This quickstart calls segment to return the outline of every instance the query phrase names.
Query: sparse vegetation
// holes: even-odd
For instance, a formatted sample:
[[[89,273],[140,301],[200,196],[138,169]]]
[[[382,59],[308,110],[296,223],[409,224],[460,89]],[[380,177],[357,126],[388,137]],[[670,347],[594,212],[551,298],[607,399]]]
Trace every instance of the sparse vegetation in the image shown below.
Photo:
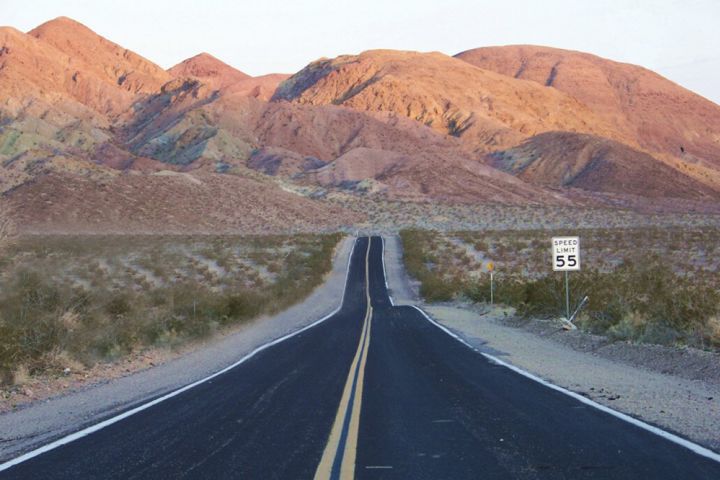
[[[62,371],[71,366],[90,366],[97,362],[114,359],[136,350],[154,346],[174,347],[190,340],[206,337],[227,326],[281,310],[305,297],[318,285],[331,267],[332,253],[340,237],[333,235],[312,235],[244,237],[66,236],[23,237],[9,248],[0,265],[0,381],[10,385],[17,377]]]
[[[578,325],[586,331],[605,335],[614,340],[662,344],[683,344],[706,348],[720,348],[719,322],[720,306],[720,260],[717,256],[720,229],[698,227],[690,229],[656,228],[575,230],[581,237],[583,253],[583,271],[571,273],[571,292],[573,305],[588,295],[590,301],[577,318]],[[492,260],[496,266],[495,301],[515,307],[520,316],[561,316],[564,299],[562,274],[552,272],[549,259],[549,238],[555,234],[568,233],[538,230],[440,233],[416,230],[406,230],[401,233],[407,270],[421,282],[421,295],[428,301],[445,301],[460,297],[476,302],[489,302],[489,276],[486,269],[487,261]]]
[[[9,204],[0,197],[0,253],[7,248],[16,235],[16,229],[13,221]]]
[[[611,229],[683,227],[693,228],[708,227],[720,228],[720,216],[700,213],[640,213],[629,210],[594,208],[539,205],[509,205],[486,203],[453,203],[392,200],[378,196],[367,196],[340,189],[328,190],[315,187],[307,187],[300,193],[312,197],[322,196],[329,203],[357,213],[368,218],[365,222],[355,221],[349,231],[365,228],[395,232],[404,229],[448,231],[468,231],[547,230],[567,228],[576,229]]]

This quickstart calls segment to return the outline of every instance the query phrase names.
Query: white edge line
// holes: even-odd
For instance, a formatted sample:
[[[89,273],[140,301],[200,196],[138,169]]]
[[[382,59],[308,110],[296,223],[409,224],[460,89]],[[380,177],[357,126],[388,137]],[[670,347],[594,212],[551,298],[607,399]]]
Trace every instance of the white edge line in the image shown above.
[[[494,356],[481,351],[466,341],[461,337],[433,319],[420,307],[413,305],[411,306],[417,310],[431,323],[449,335],[473,350],[495,363],[511,370],[554,390],[565,394],[585,404],[593,407],[643,429],[659,436],[688,449],[697,454],[720,463],[720,454],[702,446],[657,427],[601,404],[579,394],[549,382],[544,379],[513,365],[506,362]]]
[[[357,242],[357,237],[348,258],[346,270],[346,279],[340,304],[335,310],[313,323],[256,348],[250,353],[234,363],[200,380],[196,381],[149,402],[141,405],[116,416],[61,438],[6,462],[0,465],[0,472],[64,445],[84,437],[167,400],[223,374],[245,362],[266,349],[282,342],[316,326],[338,313],[342,307],[349,278],[350,265]]]
[[[423,309],[415,305],[409,305],[417,310],[431,323],[455,339],[494,363],[500,365],[556,391],[560,392],[586,404],[659,436],[692,451],[697,454],[720,463],[720,454],[686,439],[606,406],[592,400],[579,394],[549,382],[540,377],[502,360],[492,355],[481,351],[472,345],[460,336],[431,318]],[[383,274],[385,277],[384,250],[384,236],[383,239]],[[387,277],[385,281],[387,286]]]

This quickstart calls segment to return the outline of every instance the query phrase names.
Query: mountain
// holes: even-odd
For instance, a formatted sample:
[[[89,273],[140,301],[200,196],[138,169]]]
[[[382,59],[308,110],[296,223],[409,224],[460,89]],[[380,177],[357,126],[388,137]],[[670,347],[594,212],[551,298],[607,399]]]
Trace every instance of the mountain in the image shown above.
[[[679,198],[711,201],[717,198],[717,192],[697,182],[690,177],[658,161],[649,155],[608,139],[590,135],[561,132],[548,132],[533,137],[516,147],[489,155],[490,165],[513,174],[533,184],[554,187],[569,187],[595,192],[636,195],[648,198]]]
[[[572,188],[618,195],[659,197],[665,196],[714,202],[720,190],[720,170],[714,162],[720,148],[714,125],[720,121],[720,107],[641,67],[610,62],[590,55],[536,47],[474,49],[451,58],[439,53],[373,51],[314,62],[280,85],[272,100],[314,105],[341,105],[369,113],[393,112],[429,126],[439,133],[459,138],[469,154],[482,154],[488,163],[538,186],[558,188]],[[692,147],[669,147],[679,135]],[[523,154],[532,150],[533,159],[542,159],[525,170],[530,160]],[[572,177],[576,169],[582,170],[582,179]],[[567,151],[557,147],[568,140]],[[677,185],[670,180],[677,174]],[[513,168],[519,161],[523,169]]]
[[[664,154],[688,160],[691,164],[699,159],[716,168],[720,168],[720,106],[642,67],[612,61],[586,53],[543,47],[521,45],[516,46],[479,48],[460,53],[456,57],[474,66],[502,74],[510,78],[527,80],[569,95],[586,105],[606,123],[611,124],[615,130],[626,132],[629,139],[628,145],[635,145],[651,153]]]
[[[112,141],[112,129],[115,119],[130,108],[135,102],[159,88],[172,77],[157,65],[107,40],[72,19],[61,17],[44,24],[26,34],[10,27],[0,27],[0,161],[0,192],[17,186],[39,174],[51,170],[94,171],[93,153]]]
[[[466,62],[438,53],[427,53],[375,50],[356,55],[317,60],[280,85],[273,99],[313,105],[334,104],[371,112],[390,112],[410,118],[426,125],[441,133],[461,138],[468,147],[475,151],[485,151],[514,145],[533,134],[558,130],[591,133],[621,140],[625,137],[586,106],[574,98],[555,89],[547,89],[533,82],[511,79],[504,75],[474,67]]]
[[[407,201],[431,201],[449,204],[474,204],[537,205],[566,205],[570,202],[562,196],[533,186],[488,166],[456,156],[439,156],[435,153],[421,152],[411,155],[385,150],[359,147],[348,151],[329,164],[306,173],[305,177],[324,186],[338,187],[352,191],[380,194],[389,199]]]
[[[104,38],[78,22],[65,17],[60,17],[43,24],[27,33],[47,45],[51,45],[64,54],[61,63],[71,75],[72,82],[81,82],[84,76],[89,75],[120,92],[129,92],[130,103],[118,105],[126,108],[136,99],[138,94],[146,94],[157,91],[163,84],[171,80],[171,76],[162,68],[137,54],[126,49]],[[110,113],[120,113],[116,108]]]
[[[282,102],[263,102],[253,98],[224,96],[210,90],[199,82],[185,79],[172,82],[163,87],[163,92],[136,106],[132,122],[126,123],[117,136],[133,154],[193,169],[209,167],[238,171],[248,168],[310,186],[335,187],[348,191],[382,193],[389,197],[409,200],[428,199],[470,202],[480,199],[512,203],[562,202],[554,196],[516,180],[512,176],[488,167],[464,150],[459,140],[444,136],[421,124],[395,115],[370,115],[350,109],[331,105],[312,106]],[[367,169],[362,166],[378,156],[392,159],[392,171]],[[313,170],[326,167],[323,172],[338,169],[338,173],[328,180],[326,174]],[[362,180],[373,183],[373,188],[357,187]],[[350,172],[368,172],[367,178],[357,178],[357,173]]]
[[[256,77],[252,77],[226,64],[220,60],[207,53],[201,53],[178,64],[167,71],[175,78],[190,78],[195,79],[208,86],[222,91],[223,95],[229,96],[233,95],[253,97],[263,100],[269,100],[280,83],[291,76],[286,74],[269,74]]]
[[[174,232],[243,231],[248,233],[291,228],[297,230],[321,230],[328,226],[336,227],[363,217],[339,207],[322,203],[284,190],[277,182],[244,166],[236,175],[213,175],[215,165],[202,158],[192,176],[178,173],[188,156],[191,162],[202,156],[201,148],[192,149],[202,141],[201,105],[219,98],[210,87],[190,79],[178,79],[146,59],[107,40],[77,22],[62,17],[44,24],[26,34],[9,27],[0,28],[0,189],[15,207],[17,222],[23,231],[161,231]],[[142,147],[155,130],[174,126],[185,134],[170,152]],[[213,136],[243,143],[210,126]],[[271,85],[277,78],[255,81],[255,86]],[[243,165],[251,149],[249,145],[238,161]],[[137,129],[138,139],[129,135]],[[239,154],[230,148],[229,155]]]
[[[2,67],[0,71],[0,106],[5,117],[15,116],[21,114],[42,116],[52,107],[55,111],[51,114],[59,121],[70,119],[85,119],[101,122],[105,114],[126,108],[132,101],[133,95],[128,92],[119,90],[116,85],[109,85],[93,73],[81,74],[79,70],[71,68],[73,63],[71,58],[53,46],[10,27],[0,27],[0,60]],[[84,65],[77,65],[84,71]],[[50,117],[50,122],[57,120]]]
[[[192,77],[214,88],[221,89],[241,81],[252,77],[230,66],[211,55],[203,52],[180,63],[167,70],[174,77]]]
[[[24,34],[10,27],[0,27],[0,193],[16,206],[19,225],[27,232],[73,231],[256,232],[349,228],[367,221],[364,201],[380,207],[396,201],[427,205],[489,204],[529,206],[582,206],[660,211],[720,212],[720,170],[716,161],[718,107],[651,73],[573,52],[549,68],[530,54],[519,74],[509,53],[450,56],[441,54],[379,50],[313,62],[294,75],[248,76],[208,54],[196,55],[167,71],[63,16]],[[670,135],[683,135],[683,150],[672,153]]]
[[[274,74],[269,74],[256,77],[252,77],[241,80],[227,87],[224,92],[227,95],[234,95],[247,96],[266,101],[271,99],[279,85],[292,75],[276,73]]]
[[[81,74],[71,66],[72,59],[53,46],[10,27],[0,27],[0,193],[30,180],[47,169],[59,168],[65,170],[93,169],[92,164],[80,165],[75,158],[78,152],[90,150],[112,137],[109,132],[110,122],[108,114],[126,109],[133,102],[134,95],[102,80],[91,72]]]

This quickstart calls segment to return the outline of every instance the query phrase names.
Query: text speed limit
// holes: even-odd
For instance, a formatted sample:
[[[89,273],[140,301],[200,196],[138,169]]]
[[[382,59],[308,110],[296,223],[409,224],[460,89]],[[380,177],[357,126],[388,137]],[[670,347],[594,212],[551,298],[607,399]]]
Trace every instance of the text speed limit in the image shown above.
[[[554,271],[580,271],[580,246],[579,237],[552,237],[552,259]]]

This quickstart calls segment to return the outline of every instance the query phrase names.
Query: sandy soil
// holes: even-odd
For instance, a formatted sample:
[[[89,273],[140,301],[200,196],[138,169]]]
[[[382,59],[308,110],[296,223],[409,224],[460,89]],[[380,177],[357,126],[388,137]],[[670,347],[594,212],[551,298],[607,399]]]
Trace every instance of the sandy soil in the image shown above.
[[[259,346],[309,324],[331,312],[339,306],[344,289],[347,264],[354,238],[349,237],[341,242],[336,252],[332,270],[322,286],[318,288],[303,302],[273,317],[260,318],[207,343],[188,346],[183,352],[153,351],[140,354],[115,364],[101,366],[80,376],[72,373],[59,377],[54,384],[33,391],[18,392],[14,410],[0,414],[0,461],[6,460],[67,434],[111,416],[127,408],[205,377],[235,362]],[[64,393],[57,395],[58,390]]]
[[[564,332],[559,324],[537,320],[517,321],[511,309],[492,309],[460,304],[442,305],[421,305],[426,312],[479,349],[558,385],[586,396],[597,402],[679,434],[716,451],[720,451],[720,355],[696,350],[608,342],[604,338],[576,332]],[[388,282],[391,292],[398,294],[396,303],[418,303],[417,284],[408,278],[401,266],[400,241],[395,237],[387,238],[385,257]]]

